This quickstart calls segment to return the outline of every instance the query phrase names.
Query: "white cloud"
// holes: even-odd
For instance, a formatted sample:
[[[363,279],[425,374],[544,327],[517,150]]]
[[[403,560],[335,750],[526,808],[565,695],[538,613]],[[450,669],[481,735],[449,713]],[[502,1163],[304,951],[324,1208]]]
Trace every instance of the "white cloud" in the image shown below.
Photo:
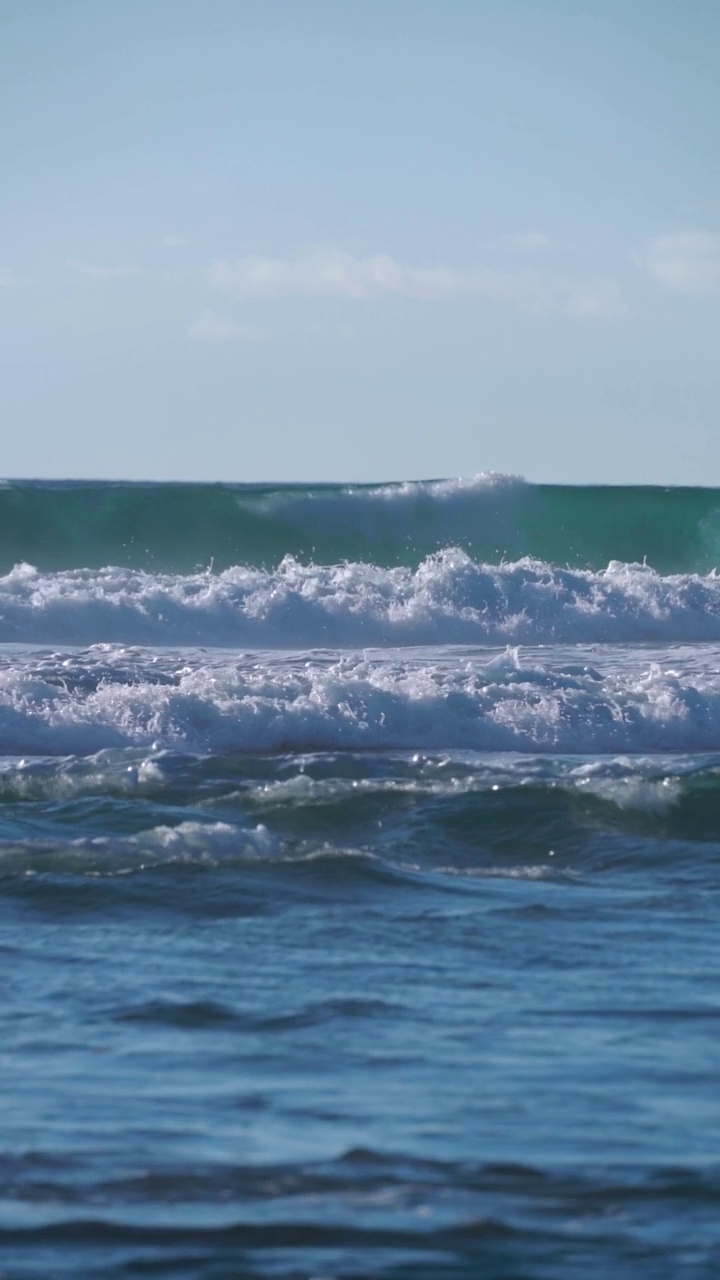
[[[215,344],[239,341],[257,343],[268,341],[271,335],[268,330],[257,326],[240,324],[226,317],[222,317],[210,310],[206,310],[191,324],[188,331],[190,337],[196,341]]]
[[[189,242],[186,238],[175,235],[168,235],[163,238],[163,244],[168,248],[178,248],[187,246]]]
[[[142,277],[145,273],[143,269],[134,265],[118,266],[114,267],[89,264],[73,260],[68,264],[81,275],[99,281],[105,281],[135,279]]]
[[[720,235],[701,231],[693,231],[660,236],[650,240],[643,253],[635,260],[665,287],[693,295],[709,294],[720,291]]]
[[[504,247],[520,252],[537,253],[547,252],[554,247],[553,242],[547,234],[539,231],[528,230],[528,231],[507,234],[501,238],[500,244]]]
[[[302,253],[291,259],[256,255],[214,261],[206,273],[209,285],[232,295],[245,298],[330,297],[358,300],[386,297],[435,300],[474,296],[502,302],[528,312],[561,312],[572,315],[602,317],[615,316],[625,309],[617,283],[604,277],[572,278],[549,272],[494,268],[465,268],[413,266],[401,263],[386,254],[360,257],[335,248]]]

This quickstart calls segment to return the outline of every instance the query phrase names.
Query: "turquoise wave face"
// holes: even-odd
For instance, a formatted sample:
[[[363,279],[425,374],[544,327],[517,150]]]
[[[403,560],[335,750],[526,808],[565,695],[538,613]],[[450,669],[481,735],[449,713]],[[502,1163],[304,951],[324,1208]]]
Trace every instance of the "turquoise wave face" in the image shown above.
[[[0,488],[0,573],[23,561],[45,570],[112,565],[163,572],[188,573],[210,567],[220,571],[234,565],[274,568],[287,555],[318,564],[365,561],[381,567],[416,566],[439,549],[458,547],[478,562],[493,564],[529,557],[557,565],[601,570],[611,561],[646,562],[660,573],[709,573],[720,561],[720,489],[533,485],[513,478],[489,475],[463,481],[434,481],[372,486],[304,486],[149,484],[105,482],[8,482]]]

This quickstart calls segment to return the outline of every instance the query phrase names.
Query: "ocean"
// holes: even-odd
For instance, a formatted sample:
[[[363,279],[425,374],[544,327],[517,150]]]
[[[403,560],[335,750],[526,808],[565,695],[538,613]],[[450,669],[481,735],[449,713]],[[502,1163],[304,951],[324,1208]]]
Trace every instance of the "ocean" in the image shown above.
[[[368,486],[7,482],[0,486],[0,1106],[0,1273],[4,1280],[101,1277],[146,1280],[575,1280],[586,1277],[714,1280],[720,1273],[720,490],[551,486],[491,475],[468,480]]]

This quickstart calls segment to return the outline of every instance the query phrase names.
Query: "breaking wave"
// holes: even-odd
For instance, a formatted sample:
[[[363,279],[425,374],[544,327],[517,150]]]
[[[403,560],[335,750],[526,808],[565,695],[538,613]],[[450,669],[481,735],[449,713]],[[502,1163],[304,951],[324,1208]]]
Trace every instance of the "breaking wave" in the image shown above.
[[[139,572],[117,567],[46,572],[22,563],[0,579],[0,643],[85,644],[92,642],[168,645],[209,645],[281,648],[329,646],[343,647],[442,644],[684,642],[720,640],[720,580],[715,573],[662,576],[646,565],[613,562],[601,571],[563,569],[528,559],[501,565],[477,563],[457,547],[429,556],[416,569],[353,563],[320,566],[285,557],[274,571],[242,567],[184,575]]]

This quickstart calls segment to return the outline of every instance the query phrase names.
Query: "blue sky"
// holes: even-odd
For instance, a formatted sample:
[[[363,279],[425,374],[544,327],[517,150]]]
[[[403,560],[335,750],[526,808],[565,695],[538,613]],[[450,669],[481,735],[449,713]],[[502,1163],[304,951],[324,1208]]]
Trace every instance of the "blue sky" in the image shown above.
[[[720,149],[718,144],[720,8],[714,0],[381,0],[122,0],[0,0],[0,83],[4,198],[0,250],[2,475],[257,480],[360,480],[462,475],[498,469],[545,481],[720,484]]]

